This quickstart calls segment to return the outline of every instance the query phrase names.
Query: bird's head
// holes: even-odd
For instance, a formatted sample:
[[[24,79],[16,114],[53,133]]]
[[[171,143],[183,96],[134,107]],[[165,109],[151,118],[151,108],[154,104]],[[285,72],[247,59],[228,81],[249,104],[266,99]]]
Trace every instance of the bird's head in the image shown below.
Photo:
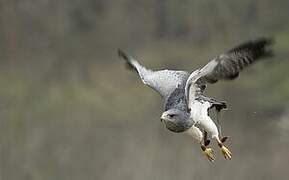
[[[185,112],[178,109],[169,109],[163,113],[161,117],[161,121],[165,123],[167,129],[169,129],[169,130],[177,133],[186,131],[186,130],[190,128],[192,124],[189,120],[189,114]]]

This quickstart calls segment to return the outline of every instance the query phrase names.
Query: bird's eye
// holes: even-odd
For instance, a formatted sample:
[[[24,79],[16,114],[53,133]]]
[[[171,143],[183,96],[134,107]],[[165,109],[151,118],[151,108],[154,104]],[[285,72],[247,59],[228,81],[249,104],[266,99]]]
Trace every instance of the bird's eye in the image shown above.
[[[174,114],[169,114],[169,117],[172,118],[176,115]]]

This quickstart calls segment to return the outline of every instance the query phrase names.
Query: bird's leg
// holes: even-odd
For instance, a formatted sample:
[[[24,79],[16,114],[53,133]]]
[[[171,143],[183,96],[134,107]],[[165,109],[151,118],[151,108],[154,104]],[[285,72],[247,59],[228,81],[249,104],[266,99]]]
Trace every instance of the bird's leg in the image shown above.
[[[220,140],[218,136],[213,137],[215,138],[217,142],[219,147],[221,148],[221,151],[225,159],[230,159],[232,158],[232,154],[229,149],[225,146],[223,144],[226,139],[225,137]]]
[[[201,148],[206,158],[208,158],[209,161],[213,162],[215,159],[212,148],[208,147],[208,146],[210,143],[210,141],[207,136],[207,132],[205,130],[203,134],[204,137],[203,142],[205,144],[201,144]]]
[[[217,115],[216,114],[217,121],[217,125],[219,133],[219,136],[223,136],[220,134],[222,134],[220,121],[221,115],[220,114],[220,110],[218,109],[216,109]]]
[[[215,110],[217,111],[217,125],[219,133],[220,139],[220,140],[223,144],[228,138],[227,136],[222,136],[221,125],[220,120],[221,116],[221,112],[220,109]]]
[[[210,143],[210,140],[208,140],[207,133],[206,131],[202,132],[199,128],[193,125],[190,129],[186,131],[187,134],[194,138],[197,142],[201,144],[201,148],[206,158],[211,162],[215,160],[214,156],[213,151],[211,148],[207,147]]]

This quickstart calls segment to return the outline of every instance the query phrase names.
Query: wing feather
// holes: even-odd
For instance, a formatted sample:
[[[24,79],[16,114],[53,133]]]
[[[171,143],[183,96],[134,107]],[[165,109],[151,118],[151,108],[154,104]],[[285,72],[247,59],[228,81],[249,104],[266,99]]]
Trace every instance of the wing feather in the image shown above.
[[[118,53],[121,58],[124,59],[129,67],[134,70],[138,73],[143,83],[147,85],[158,92],[165,98],[169,96],[178,86],[182,84],[184,85],[190,73],[184,71],[180,71],[166,70],[155,71],[148,69],[143,66],[137,61],[132,57],[128,55],[124,52],[122,50],[118,50]]]
[[[191,74],[186,83],[185,91],[188,102],[193,101],[197,95],[203,93],[204,88],[200,88],[209,83],[215,83],[220,80],[232,80],[238,77],[240,72],[245,68],[254,63],[258,60],[263,59],[267,57],[271,57],[273,54],[273,50],[269,49],[273,42],[273,40],[269,38],[259,38],[259,39],[247,42],[236,47],[230,50],[226,53],[220,55],[212,60],[206,65],[202,68],[195,71]]]
[[[213,65],[215,66],[209,70],[211,71],[207,71],[203,77],[206,81],[206,82],[213,83],[217,82],[218,80],[225,79],[229,80],[234,79],[236,78],[243,69],[254,63],[258,60],[263,59],[267,57],[271,57],[273,54],[271,49],[268,49],[272,43],[274,41],[271,39],[261,38],[256,40],[247,42],[236,47],[230,50],[226,53],[219,56],[212,60],[217,62],[218,63]]]

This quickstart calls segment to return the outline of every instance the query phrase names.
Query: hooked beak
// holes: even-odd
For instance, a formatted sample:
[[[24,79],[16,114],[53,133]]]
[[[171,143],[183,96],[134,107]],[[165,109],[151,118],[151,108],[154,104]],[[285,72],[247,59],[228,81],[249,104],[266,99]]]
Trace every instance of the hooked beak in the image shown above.
[[[161,117],[161,122],[166,119],[166,115],[163,113]]]
[[[164,121],[168,120],[168,114],[165,112],[164,112],[161,117],[161,122]]]

